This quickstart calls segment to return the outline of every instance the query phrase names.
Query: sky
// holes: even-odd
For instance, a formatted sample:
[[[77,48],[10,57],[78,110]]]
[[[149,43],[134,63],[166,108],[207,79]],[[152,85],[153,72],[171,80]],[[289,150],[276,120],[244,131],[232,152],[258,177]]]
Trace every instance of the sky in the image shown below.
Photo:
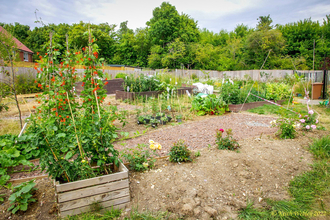
[[[36,18],[35,13],[37,10],[37,15],[45,24],[50,23],[58,24],[61,23],[79,23],[80,21],[89,22],[96,24],[108,22],[110,24],[116,24],[118,28],[121,22],[128,21],[128,27],[133,29],[146,27],[146,22],[152,18],[152,12],[156,7],[160,7],[162,0],[0,0],[0,22],[9,23],[13,23],[18,22],[33,28],[41,25],[35,23]],[[190,17],[198,21],[198,27],[202,29],[205,28],[216,33],[222,30],[233,31],[238,24],[248,25],[251,28],[255,28],[258,21],[257,17],[270,15],[274,24],[285,24],[305,19],[310,18],[314,21],[318,20],[321,24],[330,12],[330,0],[228,0],[205,0],[201,1],[191,0],[168,0],[169,3],[175,6],[178,12],[190,15]]]

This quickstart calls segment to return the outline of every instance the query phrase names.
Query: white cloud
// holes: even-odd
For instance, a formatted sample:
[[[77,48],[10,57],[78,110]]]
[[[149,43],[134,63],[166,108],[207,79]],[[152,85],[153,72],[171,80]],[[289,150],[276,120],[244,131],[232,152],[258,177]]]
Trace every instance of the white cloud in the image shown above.
[[[34,13],[35,9],[39,9],[38,17],[41,17],[45,23],[77,23],[80,21],[89,22],[97,24],[107,22],[118,26],[122,22],[128,20],[128,27],[134,29],[146,26],[146,22],[152,17],[152,12],[155,8],[160,6],[163,0],[32,0],[28,1],[22,0],[0,0],[0,22],[12,23],[17,22],[34,27],[35,16]],[[187,0],[165,0],[176,7],[179,13],[185,13],[197,20],[200,28],[206,28],[213,31],[218,32],[222,29],[233,30],[237,24],[242,23],[254,28],[260,15],[266,16],[269,14],[275,23],[283,24],[300,20],[311,17],[314,20],[322,21],[326,14],[330,14],[330,0],[279,0],[275,1],[255,0],[205,0],[201,1]]]

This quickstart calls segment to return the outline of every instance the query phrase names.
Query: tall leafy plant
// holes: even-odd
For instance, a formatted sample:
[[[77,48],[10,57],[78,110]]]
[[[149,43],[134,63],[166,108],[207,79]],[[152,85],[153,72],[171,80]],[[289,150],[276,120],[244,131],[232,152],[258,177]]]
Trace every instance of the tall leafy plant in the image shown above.
[[[95,43],[96,39],[89,33],[89,43],[87,47],[83,47],[81,51],[74,52],[66,51],[61,60],[57,47],[50,40],[50,46],[44,56],[40,56],[40,62],[37,68],[39,81],[38,85],[44,92],[37,100],[43,104],[36,109],[37,114],[32,117],[32,126],[30,126],[38,136],[38,143],[43,153],[40,159],[40,164],[42,169],[46,169],[49,174],[54,178],[67,182],[89,178],[102,174],[107,174],[111,173],[111,169],[106,165],[112,163],[119,165],[118,154],[111,143],[117,137],[116,128],[113,123],[116,119],[122,119],[117,115],[115,108],[111,108],[110,111],[105,111],[103,104],[106,94],[103,87],[107,82],[103,83],[104,76],[103,72],[100,68],[103,60],[98,58],[98,47]],[[75,96],[73,88],[77,79],[77,73],[74,66],[77,63],[84,67],[83,84],[84,89],[81,93],[82,103],[79,103]],[[95,165],[99,166],[95,170],[91,167]]]

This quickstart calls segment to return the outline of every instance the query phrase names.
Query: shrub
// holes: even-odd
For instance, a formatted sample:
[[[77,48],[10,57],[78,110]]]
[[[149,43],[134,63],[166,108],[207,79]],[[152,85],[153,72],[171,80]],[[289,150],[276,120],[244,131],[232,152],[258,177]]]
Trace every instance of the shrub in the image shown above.
[[[302,126],[302,129],[308,131],[315,130],[316,128],[316,124],[318,124],[318,120],[316,119],[316,115],[313,110],[309,110],[307,115],[301,116],[300,114],[299,116],[300,120],[299,120]]]
[[[169,154],[169,160],[172,162],[183,162],[192,161],[191,156],[191,152],[187,147],[187,146],[184,142],[184,140],[180,140],[176,142],[175,142],[173,146],[171,148]]]
[[[17,93],[18,94],[24,94],[37,93],[42,91],[37,85],[35,82],[35,78],[32,73],[29,73],[25,74],[17,75],[15,81],[15,85]]]
[[[290,86],[283,83],[267,83],[266,93],[266,97],[267,99],[271,99],[276,101],[289,98],[291,94],[291,90]]]
[[[226,130],[227,136],[225,137],[223,137],[223,133],[226,131],[222,129],[220,129],[216,131],[216,144],[218,145],[218,149],[223,150],[234,150],[238,148],[239,148],[239,144],[237,142],[232,136],[232,129],[228,129]]]
[[[280,131],[280,138],[283,139],[294,139],[296,135],[296,129],[295,120],[291,119],[280,118],[280,119],[275,120],[271,122],[272,127],[279,127]]]
[[[305,95],[307,91],[310,96],[312,89],[311,81],[307,81],[301,80],[299,82],[295,84],[294,89],[295,94],[297,95],[299,94],[303,97],[307,96]],[[305,91],[306,88],[306,92]]]
[[[139,145],[134,148],[125,149],[123,152],[121,152],[122,157],[128,162],[129,162],[129,166],[131,170],[137,171],[139,172],[154,168],[155,159],[153,159],[154,154],[154,150],[150,150],[147,145],[143,144],[137,144]]]
[[[119,73],[117,74],[116,74],[115,78],[120,78],[125,79],[127,75],[126,73]]]
[[[37,201],[33,198],[32,198],[34,191],[38,190],[37,189],[33,187],[37,184],[33,181],[35,180],[30,180],[32,181],[25,182],[13,188],[13,194],[11,194],[8,200],[10,201],[10,204],[14,204],[13,205],[9,207],[7,211],[13,210],[12,211],[12,213],[15,214],[18,210],[25,211],[27,210],[29,203],[31,203]]]
[[[228,104],[242,104],[246,99],[246,103],[260,101],[260,99],[254,96],[250,95],[248,96],[250,89],[252,94],[256,94],[261,97],[265,99],[265,83],[255,82],[254,81],[245,83],[245,81],[237,81],[225,80],[222,84],[220,89],[223,100],[225,102]]]
[[[196,96],[192,102],[192,109],[198,112],[196,114],[201,116],[206,114],[215,115],[222,115],[228,107],[221,96],[218,96],[218,97],[214,94],[204,97],[198,96]]]
[[[156,77],[149,77],[142,74],[137,77],[134,76],[134,74],[127,75],[124,80],[124,89],[126,92],[128,87],[129,92],[139,92],[154,91],[158,91],[159,89],[159,80],[156,79]]]

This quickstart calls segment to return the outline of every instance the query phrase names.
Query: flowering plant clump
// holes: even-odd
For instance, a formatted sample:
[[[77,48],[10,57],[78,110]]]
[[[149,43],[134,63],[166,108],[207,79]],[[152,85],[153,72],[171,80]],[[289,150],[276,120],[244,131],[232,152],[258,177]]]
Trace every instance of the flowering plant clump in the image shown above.
[[[192,161],[191,156],[191,152],[188,148],[186,144],[185,145],[184,140],[180,140],[176,142],[175,142],[173,146],[171,148],[169,154],[169,160],[172,162],[183,162]]]
[[[218,145],[218,149],[224,150],[223,149],[231,150],[235,150],[240,147],[239,146],[238,142],[232,137],[232,129],[226,129],[228,130],[221,129],[217,130],[216,131],[216,144]],[[225,137],[223,137],[223,133],[226,132],[227,134],[227,136]]]
[[[37,137],[34,141],[39,147],[41,151],[40,165],[42,169],[46,169],[49,175],[64,182],[69,182],[93,177],[102,174],[108,174],[112,172],[108,164],[112,163],[119,166],[118,153],[111,143],[117,137],[116,128],[113,123],[117,118],[122,122],[122,117],[116,113],[116,109],[112,106],[110,111],[106,111],[102,105],[106,96],[103,86],[104,75],[100,68],[103,60],[98,58],[98,46],[93,42],[97,41],[90,35],[90,43],[80,51],[73,53],[67,50],[62,58],[59,51],[52,42],[45,55],[40,57],[40,62],[34,66],[38,72],[36,82],[39,88],[43,90],[43,95],[37,96],[37,101],[42,104],[40,107],[34,107],[36,111],[35,115],[31,116],[32,125],[30,127],[36,133]],[[74,66],[76,64],[82,65],[84,69],[83,78],[83,90],[81,93],[82,104],[77,100],[74,92],[74,86],[77,79],[77,73]],[[95,169],[91,167],[96,165],[99,167]]]
[[[156,149],[161,150],[162,148],[162,147],[159,143],[152,141],[154,140],[149,140],[150,147],[149,145],[150,149],[154,150],[158,150]]]
[[[301,116],[303,115],[299,115],[299,122],[301,123],[302,129],[308,131],[314,130],[318,127],[315,126],[320,122],[316,119],[316,115],[313,110],[309,110],[307,115]]]
[[[132,170],[137,171],[139,172],[148,170],[153,168],[156,160],[154,158],[157,154],[155,153],[156,149],[157,148],[153,148],[152,150],[149,149],[152,149],[145,144],[139,144],[136,147],[127,149],[121,152],[121,156],[128,162],[129,162],[129,168]]]
[[[281,119],[274,120],[270,122],[271,126],[274,127],[279,127],[280,129],[280,134],[279,134],[281,139],[294,139],[296,135],[296,128],[300,126],[298,125],[296,125],[296,121],[294,119],[290,119],[280,118]]]

